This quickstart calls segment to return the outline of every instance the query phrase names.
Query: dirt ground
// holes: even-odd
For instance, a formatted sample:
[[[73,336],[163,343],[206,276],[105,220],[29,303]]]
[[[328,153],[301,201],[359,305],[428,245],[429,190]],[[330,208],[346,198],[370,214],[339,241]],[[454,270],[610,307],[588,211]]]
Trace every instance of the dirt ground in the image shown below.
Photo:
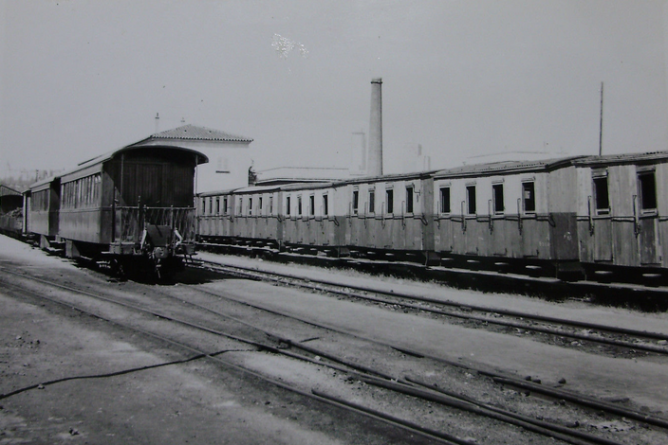
[[[359,422],[351,415],[318,402],[312,402],[218,364],[203,360],[170,364],[188,358],[188,354],[96,318],[24,295],[10,287],[0,288],[0,444],[181,444],[293,444],[390,443],[410,443],[410,437],[406,438],[377,422]],[[38,276],[72,276],[73,280],[84,280],[86,274],[64,260],[48,256],[0,235],[0,278],[6,265],[19,265]],[[55,380],[92,375],[98,378],[74,379],[52,384],[47,383]],[[130,371],[122,375],[108,376],[117,371]],[[169,364],[147,369],[140,368],[161,364]],[[28,389],[13,395],[7,395],[24,388]]]
[[[68,381],[26,391],[0,401],[0,444],[39,443],[211,443],[232,444],[255,443],[340,443],[324,434],[302,427],[298,422],[274,416],[253,391],[246,395],[221,369],[200,361],[139,371],[115,377]],[[2,318],[0,325],[0,388],[4,392],[64,377],[106,374],[115,371],[142,367],[166,362],[181,358],[168,351],[161,351],[137,338],[125,338],[117,332],[110,332],[106,323],[73,314],[55,314],[41,307],[16,301],[3,295],[0,299]]]

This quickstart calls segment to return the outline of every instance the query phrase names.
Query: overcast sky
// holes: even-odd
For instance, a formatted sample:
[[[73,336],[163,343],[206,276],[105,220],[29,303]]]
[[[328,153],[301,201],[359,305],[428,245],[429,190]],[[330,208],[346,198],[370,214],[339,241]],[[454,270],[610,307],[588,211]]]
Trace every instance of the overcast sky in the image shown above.
[[[353,131],[368,130],[371,78],[383,77],[385,172],[398,172],[409,159],[405,147],[418,142],[432,159],[432,168],[455,166],[472,156],[511,151],[537,151],[548,149],[560,155],[598,153],[600,82],[605,81],[604,126],[604,153],[642,152],[668,149],[668,110],[666,88],[666,9],[664,1],[567,0],[356,1],[148,0],[119,1],[90,0],[0,0],[0,162],[15,169],[64,168],[153,134],[158,111],[161,131],[186,123],[205,126],[252,138],[252,157],[258,170],[280,166],[348,166]]]

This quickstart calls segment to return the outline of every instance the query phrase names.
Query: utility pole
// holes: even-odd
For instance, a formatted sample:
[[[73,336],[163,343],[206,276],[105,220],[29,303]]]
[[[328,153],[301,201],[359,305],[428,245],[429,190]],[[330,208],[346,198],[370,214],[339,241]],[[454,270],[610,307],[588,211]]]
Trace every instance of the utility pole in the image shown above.
[[[599,156],[602,156],[602,148],[603,126],[603,109],[604,87],[604,82],[601,82],[600,99],[600,118],[599,139]]]

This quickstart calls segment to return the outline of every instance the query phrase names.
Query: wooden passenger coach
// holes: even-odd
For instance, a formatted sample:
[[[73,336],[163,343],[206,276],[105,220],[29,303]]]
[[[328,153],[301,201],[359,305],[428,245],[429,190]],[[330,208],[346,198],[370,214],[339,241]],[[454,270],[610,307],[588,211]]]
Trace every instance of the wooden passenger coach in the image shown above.
[[[202,154],[193,150],[171,146],[151,146],[131,145],[87,161],[61,176],[31,186],[28,201],[28,231],[64,244],[66,256],[71,258],[86,257],[93,259],[109,258],[118,265],[131,257],[143,258],[158,268],[176,261],[176,254],[193,254],[196,234],[196,217],[193,201],[195,167],[209,160]]]
[[[575,169],[572,163],[574,157],[565,159],[528,162],[505,162],[468,166],[441,171],[434,174],[434,248],[444,261],[466,267],[481,267],[505,271],[523,269],[533,270],[537,273],[565,273],[578,271],[577,233],[574,197],[576,192]]]
[[[345,245],[344,236],[343,220],[340,216],[342,208],[337,209],[337,204],[342,207],[340,196],[342,189],[333,183],[326,182],[318,184],[304,184],[288,185],[281,187],[280,201],[281,205],[279,209],[282,219],[280,238],[282,246],[295,250],[313,254],[321,251],[331,256],[338,256]]]
[[[20,237],[23,231],[24,218],[23,205],[23,195],[18,191],[4,185],[0,184],[0,233],[15,237]]]
[[[432,213],[433,182],[429,172],[411,174],[393,175],[349,181],[345,191],[348,197],[346,244],[353,250],[365,256],[381,259],[399,259],[421,262],[425,260],[424,253],[433,250],[433,240],[428,229],[428,219]]]
[[[200,237],[205,243],[223,245],[237,245],[262,248],[283,249],[315,253],[319,251],[337,255],[344,244],[343,219],[337,216],[336,204],[341,205],[341,200],[336,198],[339,189],[332,183],[323,182],[317,183],[246,187],[229,191],[202,193],[198,195],[198,220]]]
[[[307,253],[321,252],[386,260],[405,260],[429,265],[553,276],[570,280],[589,278],[625,281],[654,279],[663,283],[668,282],[668,202],[663,198],[668,190],[668,152],[607,156],[581,156],[539,161],[505,162],[465,166],[440,171],[361,178],[327,183],[282,184],[272,188],[250,187],[222,193],[200,194],[200,209],[209,209],[200,216],[200,234],[204,240],[222,240],[247,246],[267,246]],[[219,216],[219,199],[228,204]]]
[[[40,248],[51,248],[51,243],[55,241],[58,235],[59,225],[60,195],[60,178],[54,177],[34,183],[25,194],[25,202],[26,208],[24,209],[25,221],[24,223],[26,232],[38,236]]]
[[[585,158],[574,162],[577,169],[577,220],[579,237],[579,257],[589,276],[599,278],[608,275],[612,280],[614,275],[632,275],[627,278],[642,279],[643,275],[658,278],[665,277],[668,264],[666,249],[668,241],[668,203],[664,198],[668,191],[668,152],[603,156]]]

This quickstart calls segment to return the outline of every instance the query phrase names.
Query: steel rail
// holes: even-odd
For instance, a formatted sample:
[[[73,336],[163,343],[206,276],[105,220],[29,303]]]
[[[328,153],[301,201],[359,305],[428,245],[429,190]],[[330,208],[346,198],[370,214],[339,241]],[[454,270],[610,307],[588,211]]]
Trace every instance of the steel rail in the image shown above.
[[[422,389],[413,387],[402,382],[396,382],[366,379],[366,383],[386,388],[398,392],[460,409],[501,421],[519,426],[527,430],[575,444],[579,445],[593,443],[604,445],[619,445],[619,442],[613,441],[577,431],[571,431],[566,428],[544,422],[536,421],[525,416],[519,416],[505,410],[493,409],[480,403],[449,395],[431,393]]]
[[[319,350],[301,345],[246,322],[190,302],[171,296],[170,297],[227,318],[235,320],[288,344],[343,364],[353,370],[330,364],[317,361],[305,356],[262,344],[220,331],[215,330],[185,321],[137,306],[94,294],[78,289],[41,279],[36,279],[42,283],[145,313],[201,330],[255,346],[260,350],[264,350],[336,369],[340,371],[354,374],[362,381],[396,391],[396,387],[391,386],[394,378],[381,372],[349,362]],[[591,443],[596,443],[608,445],[620,445],[610,441],[578,432],[571,432],[570,437],[564,437],[564,431],[532,423],[499,409],[500,413],[487,412],[484,407],[478,408],[462,408],[462,402],[446,404],[449,406],[465,410],[506,423],[522,427],[533,432],[566,441],[575,445],[586,445],[580,439],[586,438]],[[405,428],[414,429],[425,434],[459,444],[469,443],[446,433],[428,429],[408,421],[391,416],[387,417]],[[363,412],[384,418],[386,414],[326,395],[313,393],[317,396],[359,409]],[[53,298],[38,296],[46,299],[111,322],[124,327],[129,326],[108,319],[74,305]],[[434,400],[434,398],[416,393],[417,390],[408,388],[403,393],[427,400],[436,401],[443,404],[443,400]],[[153,336],[163,337],[144,330],[139,330]],[[480,407],[480,403],[467,401]],[[24,278],[30,278],[20,274],[14,274]],[[213,358],[209,354],[203,353],[208,358]],[[129,329],[139,329],[130,326]],[[383,380],[375,376],[381,376]]]
[[[421,311],[468,320],[478,321],[490,324],[527,330],[576,339],[660,354],[668,355],[668,349],[654,344],[632,343],[619,340],[581,334],[574,332],[565,332],[561,330],[474,315],[423,307],[419,305],[397,301],[388,300],[343,290],[329,289],[314,286],[306,283],[314,283],[341,288],[384,295],[396,298],[408,299],[443,306],[461,308],[474,311],[500,314],[524,319],[580,328],[603,331],[613,334],[634,336],[668,341],[668,334],[634,330],[553,317],[529,314],[523,312],[456,303],[451,301],[387,291],[360,286],[348,285],[325,280],[315,280],[288,274],[250,269],[238,266],[223,265],[215,262],[206,262],[212,267],[221,269],[226,272],[230,273],[230,269],[240,276],[259,278],[269,277],[270,279],[284,284],[323,291],[354,298],[362,299],[379,303],[395,305]],[[284,282],[280,279],[298,280],[300,284]]]
[[[308,347],[240,319],[183,299],[162,292],[163,295],[196,308],[234,321],[257,330],[281,343],[315,354],[346,366],[347,368],[327,363],[320,362],[305,356],[280,349],[257,344],[260,349],[306,361],[348,373],[356,375],[361,381],[398,392],[438,403],[521,427],[528,430],[577,445],[586,445],[590,443],[595,443],[605,445],[620,445],[619,443],[588,434],[569,430],[563,427],[512,413],[499,408],[493,408],[467,397],[449,395],[458,401],[448,401],[442,397],[436,397],[418,389],[408,387],[402,389],[401,385],[395,384],[396,378],[377,370],[357,364],[315,348]],[[425,428],[428,433],[456,443],[471,443],[469,442],[458,442],[456,437]],[[330,398],[340,403],[349,403],[323,393],[321,396]],[[413,423],[402,421],[410,427],[424,428]],[[255,344],[250,339],[244,343]],[[417,385],[427,386],[421,383],[415,382]],[[229,337],[225,332],[220,334]],[[415,383],[407,379],[409,383]],[[370,411],[379,414],[375,410]]]
[[[318,257],[297,253],[281,251],[275,248],[258,247],[250,245],[208,243],[204,242],[196,242],[198,249],[207,249],[208,247],[229,249],[241,255],[251,253],[260,255],[267,254],[276,257],[316,260],[325,263],[333,263],[338,262],[352,268],[357,264],[374,265],[399,265],[410,269],[455,275],[481,278],[490,277],[504,280],[508,282],[541,284],[542,283],[551,283],[560,284],[573,289],[602,289],[642,291],[662,296],[668,296],[668,286],[626,282],[604,282],[584,280],[572,281],[563,280],[554,276],[533,276],[527,273],[502,273],[494,270],[453,267],[445,265],[437,266],[426,266],[418,262],[410,261],[392,261],[346,257],[335,258],[331,257]]]
[[[505,382],[519,387],[527,382],[521,379],[506,374],[464,364],[441,357],[425,354],[396,345],[359,334],[354,334],[334,326],[315,322],[299,317],[238,300],[206,290],[193,288],[200,292],[266,312],[296,320],[306,324],[325,329],[341,334],[357,338],[376,344],[390,348],[411,356],[429,359],[452,366]],[[564,399],[580,405],[612,413],[624,417],[632,418],[650,424],[668,429],[668,420],[635,410],[621,407],[589,397],[584,396],[561,389],[555,388],[549,388],[535,384],[536,392],[541,392],[558,400]],[[538,391],[539,387],[545,391]]]
[[[90,316],[100,319],[118,326],[167,343],[194,353],[246,374],[250,375],[296,394],[353,412],[358,413],[431,440],[446,444],[458,443],[476,443],[463,441],[454,442],[444,438],[451,436],[445,433],[421,427],[417,428],[412,427],[417,425],[394,416],[328,396],[319,395],[315,390],[309,392],[257,372],[253,370],[220,358],[194,347],[178,341],[104,317],[74,304],[65,302],[30,291],[5,282],[5,284],[30,293],[33,297],[47,300]],[[92,296],[73,287],[70,291]],[[317,364],[323,365],[325,364],[313,360]],[[279,349],[275,349],[277,353],[282,353]],[[51,283],[63,288],[64,286]]]

